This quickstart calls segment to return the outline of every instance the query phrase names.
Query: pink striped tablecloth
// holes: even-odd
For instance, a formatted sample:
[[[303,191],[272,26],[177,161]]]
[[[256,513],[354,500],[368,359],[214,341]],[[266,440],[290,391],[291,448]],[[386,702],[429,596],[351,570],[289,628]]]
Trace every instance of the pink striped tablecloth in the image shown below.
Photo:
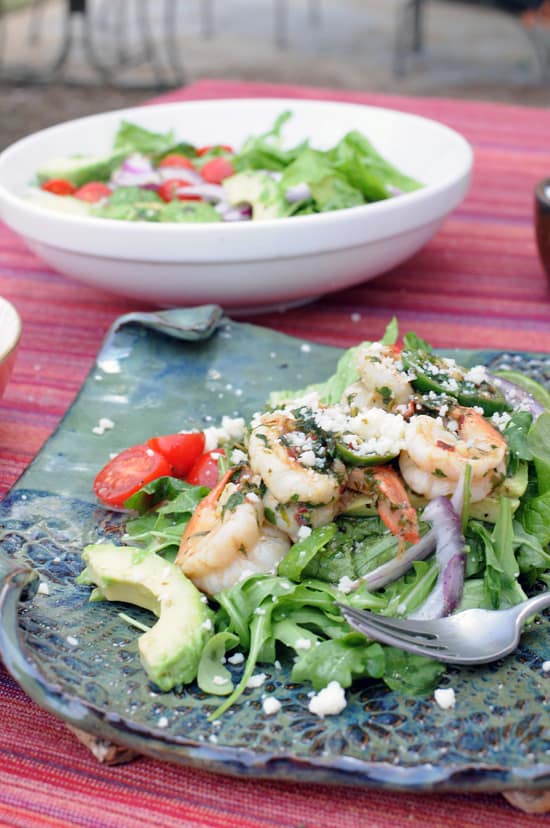
[[[156,100],[181,100],[236,97],[299,97],[375,104],[434,118],[460,131],[474,145],[475,165],[471,193],[422,252],[389,274],[295,310],[255,317],[252,321],[294,335],[343,346],[379,336],[392,315],[437,346],[550,352],[550,288],[537,257],[532,219],[534,185],[550,173],[550,111],[478,102],[419,98],[211,80],[205,80]],[[500,826],[540,826],[540,817],[521,814],[497,795],[417,795],[229,779],[144,758],[116,768],[100,765],[61,723],[31,702],[0,666],[0,826],[197,826],[307,828],[359,828]],[[24,330],[14,374],[0,406],[0,497],[8,490],[54,429],[75,396],[113,319],[126,311],[146,308],[72,281],[51,271],[26,249],[12,232],[0,224],[0,294],[13,301],[23,318]]]

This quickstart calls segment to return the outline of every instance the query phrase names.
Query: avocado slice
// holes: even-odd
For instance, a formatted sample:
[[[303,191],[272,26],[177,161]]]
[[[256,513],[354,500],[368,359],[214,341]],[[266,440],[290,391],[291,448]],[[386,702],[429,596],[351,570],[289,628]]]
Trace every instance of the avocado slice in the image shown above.
[[[54,158],[44,163],[35,173],[40,184],[52,179],[63,179],[69,181],[77,188],[90,181],[107,181],[113,172],[124,160],[128,153],[127,150],[121,150],[102,156],[73,156]]]
[[[231,205],[251,204],[253,220],[266,220],[280,217],[287,214],[289,206],[281,191],[279,184],[272,176],[260,171],[247,170],[236,174],[225,179],[222,184],[226,199]]]
[[[126,602],[148,609],[159,618],[149,631],[139,637],[138,646],[141,662],[151,681],[165,692],[180,684],[188,684],[196,678],[201,653],[213,630],[212,614],[200,592],[176,565],[168,562],[153,552],[110,543],[87,545],[82,554],[87,566],[76,580],[81,584],[94,584],[98,587],[92,593],[90,600],[103,600]]]

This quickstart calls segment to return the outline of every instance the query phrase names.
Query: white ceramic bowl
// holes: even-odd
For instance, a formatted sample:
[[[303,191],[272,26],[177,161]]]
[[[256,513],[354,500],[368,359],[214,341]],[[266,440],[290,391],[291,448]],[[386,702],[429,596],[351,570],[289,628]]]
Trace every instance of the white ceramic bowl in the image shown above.
[[[177,103],[122,110],[88,117],[52,127],[20,140],[0,154],[0,206],[2,219],[15,230],[35,253],[60,273],[113,292],[163,306],[217,303],[232,311],[292,305],[376,277],[410,257],[432,237],[447,214],[461,202],[468,188],[472,164],[472,149],[464,138],[446,126],[425,118],[381,108],[326,102],[278,99],[244,99]],[[123,118],[159,132],[173,129],[179,139],[199,144],[228,143],[238,148],[249,135],[265,133],[284,109],[294,113],[284,129],[284,143],[289,146],[309,137],[314,148],[330,148],[350,129],[362,131],[388,160],[427,186],[417,191],[373,204],[318,215],[240,223],[178,225],[113,221],[58,213],[27,201],[24,193],[41,163],[62,155],[110,152],[115,132]]]
[[[12,304],[7,300],[0,296],[0,398],[1,398],[9,380],[14,366],[22,328],[21,321],[18,313]]]

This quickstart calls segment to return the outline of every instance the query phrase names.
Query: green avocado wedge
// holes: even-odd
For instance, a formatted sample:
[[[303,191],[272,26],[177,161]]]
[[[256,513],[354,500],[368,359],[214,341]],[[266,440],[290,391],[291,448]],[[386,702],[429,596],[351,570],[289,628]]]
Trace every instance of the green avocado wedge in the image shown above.
[[[163,691],[168,691],[178,685],[191,683],[196,676],[202,651],[213,630],[212,614],[199,591],[175,564],[170,563],[154,553],[131,547],[102,543],[87,546],[82,554],[87,566],[78,578],[79,584],[96,584],[89,600],[119,601],[136,605],[153,612],[159,619],[147,632],[140,636],[138,646],[141,662],[151,681]]]

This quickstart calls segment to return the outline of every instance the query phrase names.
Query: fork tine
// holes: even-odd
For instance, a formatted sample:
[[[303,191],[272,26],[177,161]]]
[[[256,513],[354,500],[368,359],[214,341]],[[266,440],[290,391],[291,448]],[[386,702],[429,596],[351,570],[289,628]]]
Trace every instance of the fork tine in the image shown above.
[[[341,612],[353,628],[372,639],[420,654],[434,657],[445,652],[446,648],[438,639],[438,635],[423,629],[410,631],[407,623],[394,624],[400,619],[392,619],[340,605]]]
[[[342,611],[359,622],[363,622],[370,625],[379,625],[391,631],[401,634],[401,632],[419,635],[420,639],[432,640],[438,638],[438,634],[433,622],[419,621],[413,621],[406,618],[397,618],[388,616],[384,616],[367,610],[359,610],[343,604],[337,604]]]

